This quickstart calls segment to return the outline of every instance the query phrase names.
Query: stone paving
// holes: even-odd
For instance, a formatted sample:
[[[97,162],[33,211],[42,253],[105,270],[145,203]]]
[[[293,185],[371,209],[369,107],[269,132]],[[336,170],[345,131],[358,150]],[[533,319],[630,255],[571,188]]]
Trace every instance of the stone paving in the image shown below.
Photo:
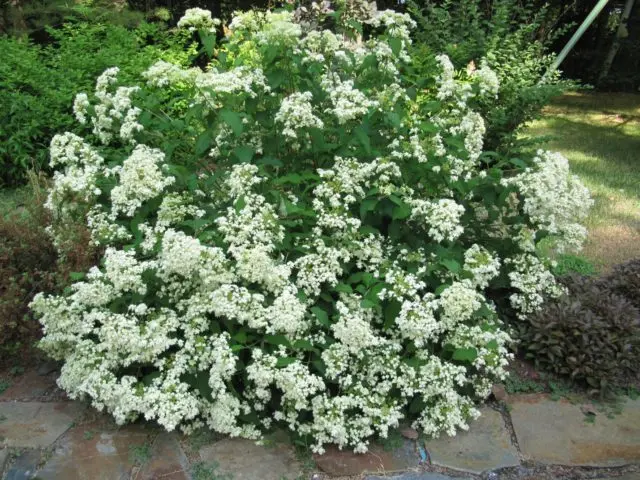
[[[78,402],[69,401],[55,386],[55,372],[29,372],[17,379],[0,396],[0,477],[4,480],[202,480],[323,480],[329,478],[351,480],[640,480],[640,399],[626,401],[620,412],[612,417],[597,412],[588,423],[581,407],[564,400],[554,401],[545,395],[518,395],[505,398],[503,403],[482,407],[482,415],[467,431],[454,436],[424,441],[409,427],[400,430],[404,436],[401,441],[389,442],[387,449],[374,444],[367,454],[358,455],[329,446],[323,455],[302,456],[276,435],[261,447],[250,441],[209,436],[204,441],[165,432],[149,424],[141,423],[118,427],[109,418]]]

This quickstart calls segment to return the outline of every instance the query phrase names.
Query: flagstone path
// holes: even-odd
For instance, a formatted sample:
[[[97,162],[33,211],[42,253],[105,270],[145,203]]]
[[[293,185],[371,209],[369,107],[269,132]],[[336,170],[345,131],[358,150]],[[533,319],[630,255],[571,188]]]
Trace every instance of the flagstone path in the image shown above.
[[[0,394],[0,478],[10,480],[221,480],[343,479],[384,480],[640,480],[640,399],[626,401],[619,412],[612,416],[540,394],[510,396],[504,402],[482,407],[482,415],[467,431],[456,436],[424,441],[408,428],[385,447],[374,445],[367,454],[358,455],[329,446],[323,455],[301,455],[275,434],[261,447],[250,441],[217,437],[206,433],[188,437],[163,431],[147,422],[118,427],[107,417],[81,403],[68,400],[55,384],[56,371],[41,368],[11,380],[12,385]]]

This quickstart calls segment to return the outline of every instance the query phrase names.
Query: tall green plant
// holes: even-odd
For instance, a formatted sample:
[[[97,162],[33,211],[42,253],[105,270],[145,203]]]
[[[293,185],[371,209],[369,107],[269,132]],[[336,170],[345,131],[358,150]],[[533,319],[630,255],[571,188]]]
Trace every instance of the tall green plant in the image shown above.
[[[429,0],[409,0],[409,10],[420,25],[415,34],[418,56],[424,56],[425,49],[437,53],[446,52],[458,68],[467,67],[473,69],[483,62],[497,73],[501,87],[498,99],[484,104],[481,108],[487,122],[486,144],[490,150],[514,150],[519,129],[528,121],[536,118],[550,99],[573,87],[572,82],[562,81],[558,74],[544,78],[552,59],[547,46],[570,25],[561,25],[557,28],[551,29],[546,7],[533,0],[494,0],[490,2],[475,0],[461,2],[450,0],[435,1]]]
[[[159,57],[182,64],[187,63],[191,52],[184,47],[188,37],[169,35],[163,25],[142,23],[133,29],[106,24],[86,23],[68,23],[57,29],[48,28],[54,42],[46,46],[37,45],[26,40],[4,36],[0,38],[3,60],[0,64],[0,184],[15,184],[23,181],[29,168],[41,169],[46,165],[48,158],[47,148],[55,131],[74,129],[73,115],[69,107],[78,86],[87,89],[92,86],[97,75],[108,67],[120,65],[123,77],[133,80]]]

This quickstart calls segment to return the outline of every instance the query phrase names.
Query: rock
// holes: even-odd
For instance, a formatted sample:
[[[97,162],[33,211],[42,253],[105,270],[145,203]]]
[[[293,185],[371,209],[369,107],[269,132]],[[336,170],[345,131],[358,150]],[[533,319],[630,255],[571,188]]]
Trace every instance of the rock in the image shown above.
[[[640,472],[629,472],[629,473],[614,477],[599,477],[593,480],[636,480],[640,479]]]
[[[7,448],[2,448],[4,449],[0,449],[0,478],[2,478],[2,474],[4,470],[4,468],[7,462],[9,457],[9,453]]]
[[[401,435],[406,438],[412,440],[417,440],[419,436],[418,432],[414,429],[409,427],[405,427],[400,430]]]
[[[418,473],[412,472],[408,472],[399,475],[393,476],[366,476],[364,480],[473,480],[469,477],[452,477],[437,473],[429,472]]]
[[[92,424],[88,424],[81,427],[74,427],[58,442],[52,456],[37,473],[38,478],[42,480],[118,480],[128,478],[134,466],[131,452],[133,448],[144,446],[153,430],[136,425],[129,426],[109,431],[101,431]]]
[[[56,381],[54,376],[41,376],[35,370],[31,370],[12,380],[11,384],[5,391],[0,394],[0,401],[35,401],[39,400],[49,392],[57,389]]]
[[[324,455],[314,454],[313,458],[321,470],[333,476],[354,476],[366,473],[385,473],[402,471],[417,467],[421,461],[414,442],[408,440],[403,442],[401,446],[391,451],[386,451],[378,445],[372,445],[367,453],[357,454],[348,448],[340,450],[334,445],[326,446]]]
[[[188,461],[175,435],[164,432],[157,436],[152,446],[150,460],[143,467],[138,477],[141,480],[153,480],[161,478],[164,480],[187,480],[189,468]]]
[[[531,459],[545,464],[559,464],[575,466],[617,466],[632,463],[640,463],[640,399],[629,400],[623,405],[621,413],[612,418],[601,415],[596,416],[593,422],[585,422],[585,416],[579,407],[565,400],[551,401],[547,395],[535,394],[513,397],[510,402],[512,422],[522,453]]]
[[[4,437],[4,443],[10,447],[40,448],[49,446],[69,428],[76,418],[81,414],[85,407],[81,403],[62,402],[58,403],[28,402],[0,402],[0,417],[5,418],[0,424],[0,437]]]
[[[508,396],[508,394],[503,384],[496,384],[492,386],[492,393],[495,400],[499,402],[503,402],[507,400]]]
[[[511,443],[510,436],[501,414],[485,406],[481,411],[481,417],[470,425],[469,432],[460,432],[454,437],[443,437],[425,442],[425,446],[431,458],[433,464],[457,470],[479,474],[487,470],[519,465],[519,458],[517,450]]]
[[[236,438],[227,438],[200,449],[200,459],[205,462],[215,462],[218,466],[218,470],[223,474],[232,474],[234,480],[280,480],[284,479],[291,480],[298,478],[303,472],[302,466],[298,461],[292,448],[287,445],[277,444],[271,447],[260,446],[249,440]]]
[[[8,471],[5,480],[24,480],[36,478],[36,473],[37,467],[41,459],[41,452],[38,450],[31,450],[25,452],[18,456],[15,462]]]

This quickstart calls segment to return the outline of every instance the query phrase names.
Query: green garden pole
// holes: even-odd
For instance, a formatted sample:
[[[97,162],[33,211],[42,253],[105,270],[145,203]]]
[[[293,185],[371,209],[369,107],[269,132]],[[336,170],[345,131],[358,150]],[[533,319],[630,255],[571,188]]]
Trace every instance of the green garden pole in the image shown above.
[[[609,1],[610,0],[600,0],[580,26],[560,53],[556,58],[545,75],[545,76],[556,70],[564,60],[589,27],[597,17]]]

